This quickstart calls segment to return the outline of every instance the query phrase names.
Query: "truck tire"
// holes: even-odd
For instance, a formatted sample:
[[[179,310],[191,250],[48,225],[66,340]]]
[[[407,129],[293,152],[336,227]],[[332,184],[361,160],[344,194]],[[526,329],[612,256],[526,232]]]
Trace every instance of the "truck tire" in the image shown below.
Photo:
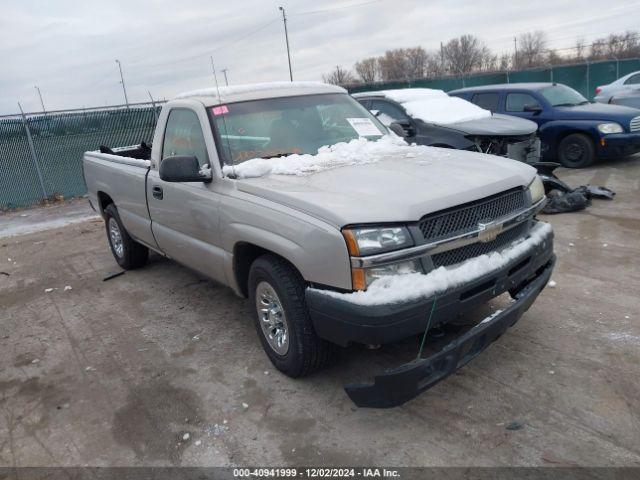
[[[595,159],[595,149],[592,140],[586,135],[578,133],[574,133],[563,138],[558,147],[558,155],[560,163],[564,166],[570,168],[583,168],[592,164]]]
[[[326,366],[331,360],[335,349],[334,345],[318,337],[313,327],[305,299],[305,283],[298,271],[285,261],[275,255],[265,254],[256,259],[251,266],[248,282],[249,298],[255,312],[254,319],[257,331],[264,350],[275,367],[283,373],[293,378],[305,376]]]
[[[148,248],[138,243],[131,238],[122,223],[119,216],[117,209],[114,204],[110,204],[104,209],[106,231],[109,244],[112,253],[116,261],[123,269],[128,270],[138,268],[146,264],[148,257]]]

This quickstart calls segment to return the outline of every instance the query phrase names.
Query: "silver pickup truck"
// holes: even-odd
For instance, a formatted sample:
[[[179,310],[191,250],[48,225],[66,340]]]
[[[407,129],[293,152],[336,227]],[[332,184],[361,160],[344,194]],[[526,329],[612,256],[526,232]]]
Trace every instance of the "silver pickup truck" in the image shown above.
[[[83,163],[90,204],[104,217],[109,244],[116,261],[124,270],[144,266],[150,249],[228,286],[255,306],[255,323],[262,346],[275,367],[291,377],[305,376],[327,364],[336,348],[355,342],[370,345],[385,344],[414,336],[422,347],[429,331],[507,291],[513,299],[508,305],[458,337],[434,355],[423,356],[421,347],[414,361],[375,376],[374,382],[346,386],[347,394],[360,406],[387,407],[401,404],[445,378],[481,352],[521,317],[545,286],[555,263],[552,227],[533,218],[545,203],[544,189],[533,168],[520,162],[473,152],[406,145],[340,87],[304,82],[264,84],[196,91],[180,95],[162,107],[151,150],[145,145],[86,152]]]

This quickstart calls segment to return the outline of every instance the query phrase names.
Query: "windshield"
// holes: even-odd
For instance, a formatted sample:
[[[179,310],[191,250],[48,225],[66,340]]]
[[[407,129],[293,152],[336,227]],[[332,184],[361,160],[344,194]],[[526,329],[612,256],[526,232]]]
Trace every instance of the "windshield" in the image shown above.
[[[273,98],[227,104],[209,107],[215,126],[215,133],[225,164],[237,164],[253,158],[271,158],[291,154],[317,154],[320,147],[348,141],[362,137],[370,139],[378,138],[387,133],[384,126],[362,106],[347,94],[320,94],[291,97]]]
[[[543,88],[539,91],[550,104],[552,106],[572,106],[590,103],[582,95],[573,89],[564,85],[555,85]]]

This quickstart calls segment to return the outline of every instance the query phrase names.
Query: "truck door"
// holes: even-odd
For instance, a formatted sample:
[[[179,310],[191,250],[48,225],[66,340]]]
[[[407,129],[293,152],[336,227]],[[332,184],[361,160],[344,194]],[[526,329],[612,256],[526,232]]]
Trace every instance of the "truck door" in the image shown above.
[[[215,192],[214,183],[194,182],[166,182],[160,179],[158,172],[159,164],[150,171],[147,186],[147,195],[152,223],[152,230],[160,249],[169,257],[214,279],[224,282],[223,252],[219,247],[219,194]],[[201,167],[210,163],[205,138],[205,131],[210,135],[204,110],[200,116],[192,109],[175,107],[169,112],[164,133],[160,162],[167,157],[175,155],[195,155]],[[203,130],[203,125],[207,125],[207,130]]]

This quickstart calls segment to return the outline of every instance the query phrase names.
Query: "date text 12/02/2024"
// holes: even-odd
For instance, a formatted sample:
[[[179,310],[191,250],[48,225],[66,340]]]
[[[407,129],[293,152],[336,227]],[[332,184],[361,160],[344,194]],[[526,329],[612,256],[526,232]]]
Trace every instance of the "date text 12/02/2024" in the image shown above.
[[[242,468],[233,470],[233,478],[400,478],[399,470],[383,468],[305,468],[301,469],[291,468]]]

